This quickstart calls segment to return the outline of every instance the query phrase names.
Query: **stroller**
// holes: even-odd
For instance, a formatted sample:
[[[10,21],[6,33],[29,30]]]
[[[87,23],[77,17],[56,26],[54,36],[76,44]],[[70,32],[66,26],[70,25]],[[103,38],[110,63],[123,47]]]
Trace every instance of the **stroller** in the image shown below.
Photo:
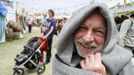
[[[36,67],[37,73],[38,74],[42,74],[45,70],[45,68],[46,62],[43,62],[44,56],[44,52],[43,54],[44,50],[46,53],[48,50],[48,45],[47,40],[44,40],[43,37],[34,37],[30,39],[29,39],[27,43],[24,47],[24,49],[21,53],[16,55],[15,62],[16,62],[13,69],[14,71],[13,75],[24,75],[24,71],[23,68],[20,67],[23,65],[25,65],[23,66],[29,69],[35,69]],[[42,62],[44,63],[39,63]]]

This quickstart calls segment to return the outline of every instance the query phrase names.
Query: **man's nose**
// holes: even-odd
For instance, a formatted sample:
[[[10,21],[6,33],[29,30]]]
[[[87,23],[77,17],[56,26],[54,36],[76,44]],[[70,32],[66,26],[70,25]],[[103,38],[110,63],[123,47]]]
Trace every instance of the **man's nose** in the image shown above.
[[[83,39],[88,42],[90,42],[94,40],[94,38],[93,34],[91,30],[87,31],[88,32],[84,35]]]

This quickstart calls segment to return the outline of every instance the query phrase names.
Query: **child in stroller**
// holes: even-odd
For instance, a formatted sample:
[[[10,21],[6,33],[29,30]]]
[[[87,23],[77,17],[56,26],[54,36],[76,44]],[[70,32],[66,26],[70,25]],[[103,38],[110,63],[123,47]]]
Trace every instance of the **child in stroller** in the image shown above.
[[[47,40],[44,40],[43,37],[34,37],[30,39],[24,47],[24,49],[20,54],[16,55],[15,61],[16,61],[15,65],[13,69],[14,69],[14,71],[13,75],[24,75],[24,71],[21,67],[20,69],[20,66],[23,65],[27,68],[29,69],[33,69],[37,68],[37,72],[38,74],[42,74],[45,70],[44,54],[44,51],[48,52],[46,51],[48,51],[48,47]]]

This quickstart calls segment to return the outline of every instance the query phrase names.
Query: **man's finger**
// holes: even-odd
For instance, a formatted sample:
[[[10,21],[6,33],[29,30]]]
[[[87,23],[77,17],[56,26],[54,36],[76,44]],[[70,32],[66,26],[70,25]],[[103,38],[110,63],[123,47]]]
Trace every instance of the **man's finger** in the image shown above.
[[[88,56],[88,62],[91,61],[89,62],[94,62],[95,60],[95,55],[91,54]]]
[[[101,63],[101,53],[99,52],[95,54],[95,61],[99,63]]]
[[[85,60],[82,60],[80,63],[81,68],[84,69],[85,69]]]

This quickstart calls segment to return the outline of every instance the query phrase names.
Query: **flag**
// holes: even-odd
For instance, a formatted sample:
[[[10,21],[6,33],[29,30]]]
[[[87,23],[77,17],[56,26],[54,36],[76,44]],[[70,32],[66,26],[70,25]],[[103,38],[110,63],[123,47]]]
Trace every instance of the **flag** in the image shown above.
[[[120,5],[120,2],[116,4],[117,9],[119,9]]]
[[[95,0],[92,0],[90,4],[94,4],[95,2]]]
[[[128,0],[124,0],[124,7],[126,7],[127,1]]]

